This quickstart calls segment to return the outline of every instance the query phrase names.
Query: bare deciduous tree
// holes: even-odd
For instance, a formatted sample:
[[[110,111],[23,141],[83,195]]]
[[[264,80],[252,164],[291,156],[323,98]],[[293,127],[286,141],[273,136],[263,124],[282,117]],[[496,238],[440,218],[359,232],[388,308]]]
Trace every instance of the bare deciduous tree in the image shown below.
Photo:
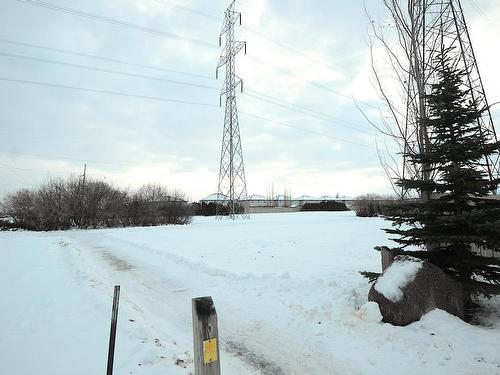
[[[390,22],[377,22],[366,12],[371,24],[371,31],[369,35],[370,60],[374,86],[385,104],[384,110],[379,110],[379,121],[375,122],[361,107],[357,105],[365,118],[382,134],[389,138],[383,148],[378,148],[379,159],[397,194],[402,198],[408,197],[409,192],[396,188],[394,181],[402,178],[429,179],[433,178],[425,166],[421,167],[408,162],[406,158],[428,148],[429,140],[425,125],[426,121],[425,91],[432,73],[432,54],[426,52],[434,49],[439,38],[434,35],[426,35],[425,22],[427,4],[421,0],[383,0],[383,4],[390,17]],[[389,151],[389,143],[397,150]],[[381,64],[379,53],[384,58]],[[392,30],[388,35],[387,29]]]

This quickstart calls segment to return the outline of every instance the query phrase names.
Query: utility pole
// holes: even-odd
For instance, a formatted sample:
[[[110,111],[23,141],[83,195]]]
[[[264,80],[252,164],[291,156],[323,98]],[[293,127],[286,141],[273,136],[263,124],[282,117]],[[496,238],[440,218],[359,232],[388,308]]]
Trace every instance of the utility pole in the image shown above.
[[[84,164],[84,166],[83,175],[81,176],[82,184],[81,182],[80,196],[80,216],[79,221],[80,219],[80,224],[82,224],[84,220],[84,200],[85,194],[86,174],[86,164]]]
[[[450,56],[465,73],[464,85],[468,92],[470,102],[475,104],[477,110],[485,110],[482,117],[477,120],[478,128],[485,142],[496,141],[497,137],[480,73],[460,0],[408,0],[408,9],[412,29],[411,54],[408,87],[406,130],[407,141],[405,145],[405,151],[414,150],[423,153],[430,147],[431,135],[425,125],[427,117],[427,110],[425,102],[425,96],[431,93],[433,83],[437,81],[436,72],[436,58],[443,48],[450,51]],[[431,180],[435,178],[430,171],[428,166],[423,165],[422,170],[417,170],[411,161],[404,159],[403,176],[425,180]],[[482,164],[490,179],[494,180],[500,176],[500,153],[493,156],[485,156]],[[429,199],[429,192],[423,192],[422,199]]]
[[[235,64],[236,56],[243,48],[246,55],[246,42],[234,40],[235,25],[237,21],[241,26],[241,13],[235,11],[235,1],[225,10],[224,23],[219,38],[220,47],[224,38],[225,44],[216,69],[216,78],[220,67],[226,66],[225,78],[220,98],[220,105],[222,105],[222,97],[225,96],[225,113],[220,162],[216,213],[218,218],[222,218],[224,214],[223,207],[229,211],[228,218],[234,219],[240,216],[247,217],[242,202],[247,195],[246,181],[243,158],[236,100],[236,90],[238,86],[243,92],[243,81],[235,74]]]
[[[84,164],[83,178],[82,187],[82,200],[85,193],[86,174],[86,164]]]

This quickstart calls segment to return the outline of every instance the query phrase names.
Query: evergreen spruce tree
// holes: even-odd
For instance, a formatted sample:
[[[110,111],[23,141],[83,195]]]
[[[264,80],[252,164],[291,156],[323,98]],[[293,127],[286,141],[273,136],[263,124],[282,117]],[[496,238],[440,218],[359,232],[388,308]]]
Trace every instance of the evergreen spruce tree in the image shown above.
[[[431,193],[431,199],[401,205],[389,216],[394,228],[384,230],[397,238],[392,239],[400,246],[391,250],[397,254],[406,254],[430,261],[456,280],[461,282],[466,292],[466,300],[474,296],[483,295],[489,298],[493,295],[500,294],[500,213],[500,201],[491,199],[491,193],[496,190],[499,180],[491,181],[484,165],[485,157],[500,152],[500,143],[495,141],[493,134],[481,129],[477,121],[487,109],[477,110],[477,104],[468,100],[470,94],[464,87],[465,72],[459,70],[448,56],[448,52],[444,47],[436,62],[438,78],[426,100],[429,115],[426,124],[430,138],[429,150],[416,155],[405,155],[413,162],[430,171],[434,178],[429,181],[403,179],[398,181],[399,186],[417,191]],[[477,249],[489,249],[493,256],[483,256]]]

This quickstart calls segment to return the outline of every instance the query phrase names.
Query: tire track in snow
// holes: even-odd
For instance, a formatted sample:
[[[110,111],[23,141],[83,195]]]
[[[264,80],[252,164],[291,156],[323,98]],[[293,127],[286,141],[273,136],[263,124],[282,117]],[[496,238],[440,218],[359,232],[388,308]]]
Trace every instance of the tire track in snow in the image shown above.
[[[128,271],[136,267],[132,265],[128,262],[114,255],[108,251],[103,251],[101,254],[102,258],[106,260],[115,270],[120,271]]]
[[[286,373],[277,365],[271,362],[264,357],[253,352],[246,347],[243,343],[234,341],[226,341],[222,343],[223,348],[226,352],[234,354],[241,359],[246,363],[254,368],[259,370],[263,375],[286,375]]]

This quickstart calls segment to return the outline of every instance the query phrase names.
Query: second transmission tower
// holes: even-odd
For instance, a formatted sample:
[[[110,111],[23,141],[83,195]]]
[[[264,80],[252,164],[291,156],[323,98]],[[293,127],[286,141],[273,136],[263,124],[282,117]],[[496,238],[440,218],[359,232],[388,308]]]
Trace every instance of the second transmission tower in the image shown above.
[[[241,13],[235,11],[235,2],[234,0],[225,12],[224,22],[219,39],[219,46],[225,41],[224,47],[217,66],[216,75],[218,79],[218,68],[226,67],[225,78],[219,102],[222,106],[222,97],[225,96],[225,113],[219,174],[217,201],[217,218],[228,215],[232,220],[239,216],[245,216],[243,201],[247,195],[246,181],[243,158],[236,100],[236,91],[239,87],[243,92],[243,81],[235,73],[235,57],[243,48],[246,54],[246,42],[236,41],[234,35],[236,21],[241,25]]]
[[[456,67],[465,73],[463,85],[467,91],[468,99],[483,115],[477,119],[478,129],[485,143],[498,140],[483,83],[479,70],[460,0],[410,0],[407,5],[411,20],[413,44],[411,53],[410,76],[408,83],[408,105],[405,152],[426,152],[431,135],[425,125],[425,120],[428,116],[425,102],[425,98],[432,90],[433,85],[436,81],[436,59],[443,50],[448,50]],[[500,176],[500,155],[497,153],[491,156],[485,156],[481,163],[484,170],[492,181]],[[431,180],[437,177],[416,168],[411,161],[405,161],[403,167],[403,174],[407,174],[412,178],[427,180]]]

